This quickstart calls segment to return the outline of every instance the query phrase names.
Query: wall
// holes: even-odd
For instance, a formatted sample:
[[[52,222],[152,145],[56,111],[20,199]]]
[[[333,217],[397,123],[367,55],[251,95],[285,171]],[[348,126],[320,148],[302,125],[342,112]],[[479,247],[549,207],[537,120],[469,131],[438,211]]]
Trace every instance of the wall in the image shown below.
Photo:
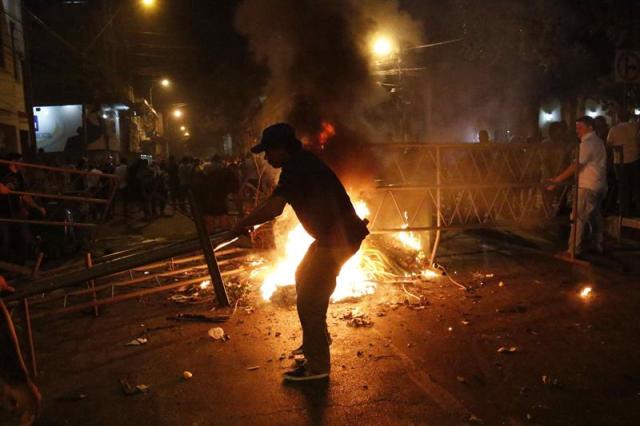
[[[0,62],[0,150],[22,152],[23,148],[28,148],[29,140],[24,141],[25,147],[20,146],[20,131],[29,131],[28,115],[26,114],[22,67],[24,56],[24,43],[22,22],[19,0],[3,0],[0,6],[0,39],[2,51]]]

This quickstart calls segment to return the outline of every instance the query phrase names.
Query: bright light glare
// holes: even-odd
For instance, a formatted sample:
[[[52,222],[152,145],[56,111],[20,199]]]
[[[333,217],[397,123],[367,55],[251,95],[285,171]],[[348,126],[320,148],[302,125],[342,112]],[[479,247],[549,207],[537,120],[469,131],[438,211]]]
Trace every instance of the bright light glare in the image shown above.
[[[141,4],[145,7],[153,7],[155,4],[155,0],[141,0]]]
[[[177,109],[173,111],[173,114],[175,118],[180,118],[184,115],[183,114],[182,110]]]
[[[185,132],[184,135],[185,137],[189,137],[190,135],[190,133],[189,132]]]
[[[385,57],[391,54],[394,49],[392,40],[386,36],[380,35],[375,38],[372,45],[372,50],[374,54],[378,57]]]
[[[635,108],[634,111],[634,115],[640,115],[640,108]]]
[[[160,82],[163,87],[166,87],[170,86],[171,83],[169,79],[165,78],[160,81],[162,82]]]
[[[589,298],[592,294],[592,287],[588,286],[587,286],[583,288],[580,293],[580,297],[585,298],[583,299]]]
[[[186,127],[184,126],[180,126],[180,130],[184,132],[185,130],[186,132]]]

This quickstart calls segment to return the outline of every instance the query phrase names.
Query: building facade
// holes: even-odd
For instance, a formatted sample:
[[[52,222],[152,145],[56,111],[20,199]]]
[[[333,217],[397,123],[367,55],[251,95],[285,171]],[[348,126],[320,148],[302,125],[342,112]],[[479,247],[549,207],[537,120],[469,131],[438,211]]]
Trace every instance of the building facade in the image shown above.
[[[3,0],[0,4],[0,43],[2,50],[0,57],[0,151],[11,152],[28,152],[30,148],[29,114],[27,114],[23,68],[25,57],[25,50],[20,0]]]

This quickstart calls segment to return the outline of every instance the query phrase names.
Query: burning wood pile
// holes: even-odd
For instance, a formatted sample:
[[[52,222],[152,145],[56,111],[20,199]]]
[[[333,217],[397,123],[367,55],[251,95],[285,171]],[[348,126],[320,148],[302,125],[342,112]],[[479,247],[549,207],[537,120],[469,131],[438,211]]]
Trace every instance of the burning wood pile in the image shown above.
[[[289,306],[295,303],[295,272],[307,249],[313,240],[303,229],[291,209],[287,208],[271,229],[274,234],[275,249],[266,251],[258,250],[251,251],[235,249],[224,251],[220,261],[225,284],[231,300],[239,306],[250,305],[249,296],[253,289],[258,290],[262,300],[275,302],[282,305]],[[380,284],[414,284],[434,280],[439,274],[431,269],[426,255],[422,248],[423,242],[418,234],[409,231],[382,235],[370,235],[364,242],[360,250],[343,266],[337,281],[337,286],[331,298],[333,302],[346,301],[373,294]],[[174,302],[195,304],[210,301],[214,298],[211,283],[202,264],[192,266],[203,273],[202,280],[180,288],[168,299]],[[359,216],[364,219],[371,213],[364,201],[356,201],[354,205]]]

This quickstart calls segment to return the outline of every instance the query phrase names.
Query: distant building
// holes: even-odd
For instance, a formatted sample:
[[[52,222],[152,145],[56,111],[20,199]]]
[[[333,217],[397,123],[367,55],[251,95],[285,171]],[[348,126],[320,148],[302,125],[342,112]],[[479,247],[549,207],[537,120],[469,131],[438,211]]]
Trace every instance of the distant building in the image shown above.
[[[29,116],[26,111],[23,72],[23,66],[25,54],[20,0],[3,0],[0,4],[0,44],[2,51],[0,58],[0,151],[28,152],[30,148]]]

